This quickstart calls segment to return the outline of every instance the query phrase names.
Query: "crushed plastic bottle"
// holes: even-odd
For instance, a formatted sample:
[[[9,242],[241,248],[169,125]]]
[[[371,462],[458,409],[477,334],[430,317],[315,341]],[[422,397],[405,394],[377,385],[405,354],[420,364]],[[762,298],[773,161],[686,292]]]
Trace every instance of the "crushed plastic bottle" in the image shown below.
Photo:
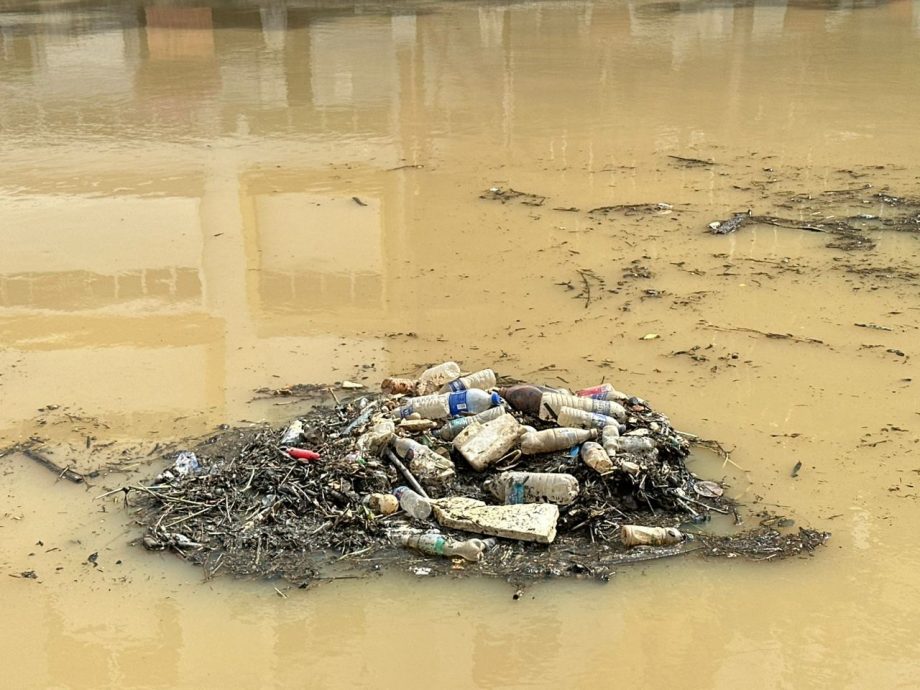
[[[431,533],[423,534],[396,534],[395,541],[399,544],[427,555],[451,557],[460,557],[468,561],[475,562],[480,560],[486,547],[483,541],[475,538],[463,541],[456,541],[450,540],[439,534]]]
[[[615,389],[612,384],[606,383],[600,385],[580,390],[575,393],[580,397],[588,397],[603,400],[611,400],[622,401],[627,400],[629,396]]]
[[[402,510],[412,517],[420,520],[424,520],[430,517],[432,510],[431,502],[405,485],[394,488],[392,493],[397,499]]]
[[[406,418],[413,414],[418,414],[421,418],[432,419],[439,419],[461,415],[481,413],[490,408],[501,404],[501,398],[498,393],[490,393],[476,388],[459,392],[430,395],[408,399],[398,411],[399,417]]]
[[[553,452],[567,449],[584,442],[598,437],[598,429],[559,428],[533,432],[528,432],[521,436],[521,454],[528,455]]]
[[[304,427],[303,422],[299,419],[292,422],[285,430],[282,435],[279,446],[294,446],[298,445],[302,438],[304,433]]]
[[[483,424],[505,414],[505,409],[501,406],[497,406],[475,415],[453,419],[444,424],[435,434],[444,441],[451,441],[465,428],[473,422]]]
[[[476,389],[489,390],[495,387],[497,382],[495,372],[491,369],[485,369],[456,379],[445,384],[440,390],[441,393],[448,392],[454,392],[471,389]]]
[[[360,436],[357,441],[357,447],[363,452],[372,455],[379,455],[384,447],[388,444],[395,434],[395,424],[390,419],[379,419],[370,430]]]
[[[430,486],[442,488],[450,482],[455,475],[455,466],[450,459],[440,455],[426,446],[410,438],[395,437],[392,441],[393,448],[399,457],[408,462],[409,469],[424,486],[427,491]]]
[[[580,452],[580,456],[584,464],[601,474],[606,474],[613,471],[614,467],[614,463],[602,445],[592,441],[587,441],[581,447]]]
[[[644,454],[656,449],[657,445],[653,439],[643,436],[621,436],[611,443],[616,446],[617,451],[624,453]]]
[[[461,376],[461,371],[459,365],[453,361],[448,361],[430,368],[426,370],[420,375],[418,385],[418,394],[423,396],[437,392],[442,386],[448,382],[456,379]]]
[[[684,536],[677,528],[648,527],[633,525],[622,525],[620,529],[620,538],[623,544],[628,547],[645,545],[652,546],[668,546],[682,543]]]
[[[580,488],[577,478],[569,474],[561,473],[514,472],[502,472],[501,474],[485,482],[485,487],[492,495],[508,504],[547,502],[562,505],[568,505],[577,497]]]

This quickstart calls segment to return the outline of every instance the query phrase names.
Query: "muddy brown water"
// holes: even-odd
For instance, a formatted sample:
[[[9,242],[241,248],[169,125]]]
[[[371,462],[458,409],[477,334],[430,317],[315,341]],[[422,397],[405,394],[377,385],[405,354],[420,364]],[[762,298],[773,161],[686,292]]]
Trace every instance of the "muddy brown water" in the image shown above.
[[[914,686],[920,670],[917,522],[920,496],[918,346],[920,235],[877,232],[875,249],[852,253],[828,248],[827,235],[759,225],[720,238],[705,233],[708,222],[745,210],[807,219],[845,212],[827,191],[862,188],[919,198],[920,3],[685,3],[601,2],[157,5],[0,1],[0,446],[39,434],[85,470],[117,458],[146,458],[156,443],[208,431],[220,423],[292,417],[296,400],[252,401],[254,388],[346,379],[368,382],[445,358],[557,384],[612,382],[668,411],[676,427],[724,442],[743,471],[700,455],[699,471],[729,481],[752,526],[763,507],[834,535],[817,557],[774,563],[670,561],[623,569],[606,585],[567,581],[534,585],[516,602],[505,583],[399,576],[328,583],[303,591],[225,578],[202,584],[200,573],[175,558],[128,546],[136,534],[117,500],[93,497],[147,472],[96,479],[89,490],[63,482],[19,454],[0,458],[0,648],[8,687],[510,686],[875,687]],[[545,196],[506,201],[480,199],[491,186]],[[589,215],[591,208],[620,204],[668,204],[644,209]],[[893,209],[870,198],[857,211],[884,215]],[[808,216],[787,199],[800,193],[815,200]]]

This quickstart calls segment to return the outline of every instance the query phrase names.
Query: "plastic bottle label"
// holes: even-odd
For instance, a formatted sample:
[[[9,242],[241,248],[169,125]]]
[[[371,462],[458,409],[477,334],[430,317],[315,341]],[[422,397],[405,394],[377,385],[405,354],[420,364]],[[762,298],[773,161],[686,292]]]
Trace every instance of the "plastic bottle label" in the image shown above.
[[[465,391],[450,394],[448,401],[449,412],[451,416],[456,416],[467,412],[469,408],[467,400],[467,392]]]
[[[465,390],[466,388],[462,379],[458,379],[449,383],[448,387],[451,392],[457,392]]]
[[[506,503],[509,504],[515,505],[524,503],[524,482],[520,480],[515,480],[510,484],[508,491]]]
[[[446,541],[443,537],[439,537],[435,542],[434,546],[434,550],[436,554],[440,555],[444,555],[445,545],[446,545]]]

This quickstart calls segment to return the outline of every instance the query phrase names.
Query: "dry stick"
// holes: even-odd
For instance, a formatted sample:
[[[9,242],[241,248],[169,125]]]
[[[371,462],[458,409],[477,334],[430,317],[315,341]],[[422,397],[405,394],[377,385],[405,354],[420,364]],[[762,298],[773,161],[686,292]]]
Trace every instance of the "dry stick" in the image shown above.
[[[50,470],[58,474],[59,478],[64,478],[74,483],[81,483],[85,482],[85,476],[67,467],[62,467],[43,454],[29,448],[21,448],[21,452],[28,457]]]
[[[405,466],[391,449],[387,447],[386,452],[387,457],[401,473],[410,485],[412,489],[425,498],[430,498],[413,475]]]
[[[591,292],[589,283],[585,274],[583,271],[579,270],[578,272],[581,277],[584,284],[584,290],[586,299],[585,304],[585,309],[587,309],[590,303],[591,299]]]

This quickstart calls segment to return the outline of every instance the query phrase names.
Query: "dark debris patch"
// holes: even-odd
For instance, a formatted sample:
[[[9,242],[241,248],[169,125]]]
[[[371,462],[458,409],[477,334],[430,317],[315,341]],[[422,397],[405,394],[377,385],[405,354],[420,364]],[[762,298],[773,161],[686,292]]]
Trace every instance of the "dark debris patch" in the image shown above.
[[[365,430],[372,413],[396,404],[391,397],[373,395],[332,407],[315,406],[302,419],[306,428],[304,446],[321,453],[321,461],[295,461],[278,446],[282,429],[270,427],[227,428],[193,447],[201,468],[180,476],[167,470],[151,483],[128,487],[137,523],[145,529],[141,542],[150,550],[168,550],[203,568],[209,578],[221,573],[245,577],[282,578],[302,586],[327,577],[363,577],[388,569],[406,569],[418,575],[489,576],[520,582],[559,577],[606,580],[615,569],[632,563],[695,554],[770,559],[810,552],[820,541],[808,530],[793,534],[759,530],[727,538],[694,534],[679,546],[625,548],[618,539],[620,525],[689,526],[684,533],[695,532],[714,512],[737,517],[739,507],[721,493],[716,483],[698,478],[687,466],[690,442],[672,428],[667,418],[636,397],[628,401],[627,429],[647,428],[660,449],[656,457],[642,459],[643,472],[636,478],[621,472],[600,476],[566,451],[529,457],[515,468],[539,472],[567,472],[577,477],[581,489],[574,503],[560,507],[556,541],[549,546],[501,539],[476,563],[428,557],[394,547],[387,534],[394,529],[436,528],[435,522],[420,523],[400,512],[380,517],[364,506],[361,498],[373,492],[388,492],[405,481],[385,459],[358,454],[355,439]],[[455,457],[457,474],[446,493],[496,503],[482,485],[492,472],[476,473]],[[447,445],[426,431],[414,438],[436,449],[446,450]],[[542,429],[553,424],[513,413],[523,421]],[[460,540],[476,535],[440,529],[447,536]],[[515,465],[495,467],[496,473]]]

